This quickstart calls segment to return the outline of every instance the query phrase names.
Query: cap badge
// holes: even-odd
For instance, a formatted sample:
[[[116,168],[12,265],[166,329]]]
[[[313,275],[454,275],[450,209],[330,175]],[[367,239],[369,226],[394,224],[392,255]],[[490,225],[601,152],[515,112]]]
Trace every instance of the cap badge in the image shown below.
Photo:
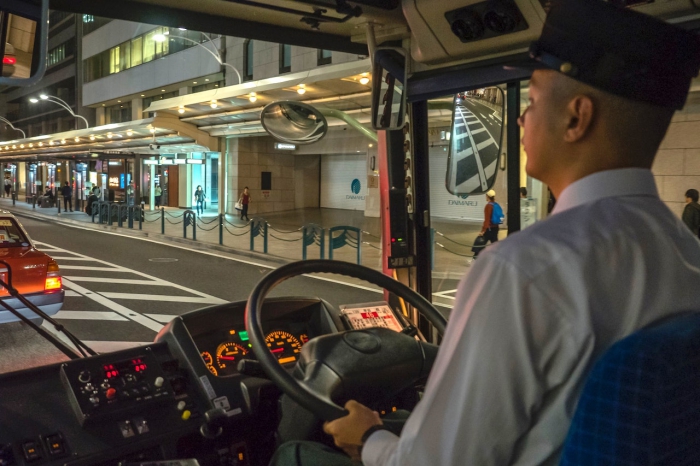
[[[574,69],[575,69],[573,65],[569,62],[565,62],[560,65],[559,70],[561,73],[566,74],[575,74]]]

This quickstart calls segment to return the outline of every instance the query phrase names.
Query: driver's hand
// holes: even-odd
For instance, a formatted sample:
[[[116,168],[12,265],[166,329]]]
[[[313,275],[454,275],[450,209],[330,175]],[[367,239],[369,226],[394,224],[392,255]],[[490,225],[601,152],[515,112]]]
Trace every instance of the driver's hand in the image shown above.
[[[357,401],[351,400],[345,404],[345,409],[350,413],[346,416],[324,424],[324,431],[334,437],[335,445],[340,448],[354,460],[360,460],[360,452],[362,445],[361,439],[364,434],[371,426],[383,424],[378,412],[371,410]]]

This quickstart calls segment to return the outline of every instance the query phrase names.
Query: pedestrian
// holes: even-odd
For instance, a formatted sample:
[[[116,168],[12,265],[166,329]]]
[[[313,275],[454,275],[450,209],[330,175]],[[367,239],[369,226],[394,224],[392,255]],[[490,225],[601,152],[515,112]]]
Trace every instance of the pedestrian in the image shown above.
[[[700,36],[634,10],[599,0],[560,0],[552,3],[540,37],[528,50],[536,68],[529,82],[529,105],[518,120],[527,157],[526,173],[550,187],[558,201],[551,216],[489,248],[460,283],[442,342],[421,397],[399,435],[388,431],[376,411],[352,400],[344,405],[348,414],[324,424],[324,430],[347,456],[311,442],[288,442],[278,449],[271,465],[318,464],[349,465],[360,459],[364,465],[557,465],[580,392],[593,364],[613,343],[659,320],[700,309],[700,243],[659,197],[651,167],[674,113],[684,106],[692,80],[700,68]],[[624,447],[610,438],[609,451]],[[596,456],[583,451],[580,464]],[[614,385],[615,367],[610,367],[610,383]]]
[[[487,203],[484,210],[484,221],[479,236],[483,237],[483,241],[478,242],[483,245],[483,247],[475,249],[473,259],[476,259],[488,242],[494,243],[498,241],[498,237],[500,226],[503,222],[504,216],[502,208],[495,200],[496,194],[494,190],[489,190],[486,194]]]
[[[68,211],[73,212],[72,205],[72,189],[69,182],[65,181],[61,191],[63,197],[64,201],[64,211]]]
[[[683,223],[684,222],[692,232],[700,238],[700,204],[698,203],[699,193],[697,189],[690,189],[685,192],[686,204],[682,216]]]
[[[206,198],[206,196],[201,185],[198,185],[196,190],[194,194],[194,198],[196,205],[196,210],[199,215],[203,215],[203,204]]]
[[[126,193],[127,197],[127,205],[132,207],[135,203],[135,182],[132,180],[127,187]]]
[[[5,177],[4,182],[4,188],[6,196],[9,197],[10,195],[12,184],[10,177]]]
[[[87,204],[85,210],[85,211],[88,215],[92,215],[93,211],[93,203],[94,204],[100,201],[96,193],[100,190],[97,188],[93,188],[89,196],[88,195]],[[97,210],[98,209],[100,208],[98,206],[94,206]]]
[[[520,187],[519,192],[520,190],[520,198],[523,199],[527,199],[528,195],[528,192],[526,187]]]
[[[248,214],[249,203],[251,199],[249,192],[249,188],[246,186],[240,196],[239,201],[241,203],[242,207],[240,218],[243,220],[245,216],[245,221],[249,221]]]
[[[159,208],[161,203],[162,189],[158,183],[157,185],[156,183],[154,192],[155,202],[155,208]]]

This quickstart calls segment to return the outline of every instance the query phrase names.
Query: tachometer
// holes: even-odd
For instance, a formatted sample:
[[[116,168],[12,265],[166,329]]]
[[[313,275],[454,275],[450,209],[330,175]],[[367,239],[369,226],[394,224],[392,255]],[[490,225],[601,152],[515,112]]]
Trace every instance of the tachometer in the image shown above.
[[[237,364],[240,360],[245,358],[248,352],[243,346],[232,342],[227,342],[219,345],[216,352],[216,358],[217,364],[220,369],[224,369],[228,367],[235,368]]]
[[[213,375],[218,376],[218,373],[216,369],[213,364],[213,359],[211,353],[205,351],[201,353],[201,356],[207,368]]]
[[[267,345],[270,349],[271,353],[276,357],[280,364],[292,363],[296,361],[301,350],[301,344],[297,338],[287,332],[279,331],[273,331],[267,335],[265,340]]]

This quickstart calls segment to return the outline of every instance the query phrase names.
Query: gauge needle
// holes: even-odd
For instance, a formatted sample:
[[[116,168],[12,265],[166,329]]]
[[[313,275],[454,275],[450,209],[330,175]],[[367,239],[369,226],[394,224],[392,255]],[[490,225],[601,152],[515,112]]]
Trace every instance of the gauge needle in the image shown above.
[[[220,356],[219,358],[225,360],[235,360],[235,357]]]
[[[284,348],[278,348],[270,351],[272,352],[270,353],[279,353],[284,351]]]

